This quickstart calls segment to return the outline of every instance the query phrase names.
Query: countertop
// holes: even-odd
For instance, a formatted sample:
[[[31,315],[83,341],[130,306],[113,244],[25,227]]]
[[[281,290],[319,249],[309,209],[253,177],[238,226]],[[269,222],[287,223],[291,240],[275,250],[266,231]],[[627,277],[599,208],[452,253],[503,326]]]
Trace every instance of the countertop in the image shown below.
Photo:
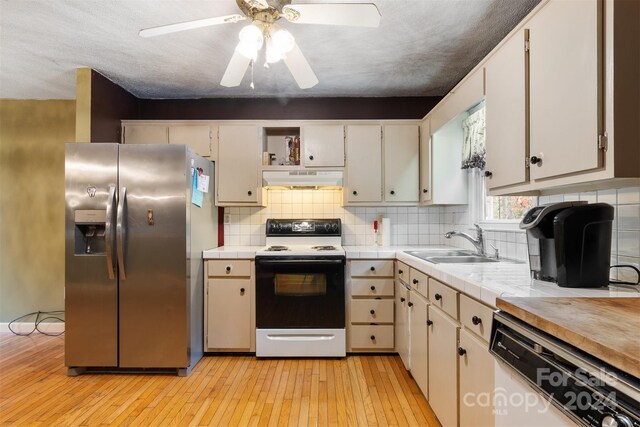
[[[532,280],[527,263],[506,262],[478,264],[435,264],[419,259],[403,252],[408,250],[447,249],[452,247],[434,246],[405,246],[401,247],[361,246],[345,246],[347,259],[396,259],[433,277],[466,294],[483,302],[492,307],[496,307],[496,299],[500,297],[564,297],[568,298],[589,297],[609,298],[614,297],[640,297],[638,291],[629,288],[617,287],[590,289],[562,288],[553,283]],[[230,258],[244,258],[251,259],[255,257],[255,252],[263,246],[226,246],[205,251],[203,257],[207,259]]]
[[[509,313],[523,321],[586,352],[623,371],[640,378],[640,298],[517,298],[507,297],[497,299],[497,307]]]

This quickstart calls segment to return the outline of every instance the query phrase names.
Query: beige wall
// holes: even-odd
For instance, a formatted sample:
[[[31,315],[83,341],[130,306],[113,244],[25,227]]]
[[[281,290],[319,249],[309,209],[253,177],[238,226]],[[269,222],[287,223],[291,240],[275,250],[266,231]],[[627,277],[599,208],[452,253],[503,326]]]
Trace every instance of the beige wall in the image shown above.
[[[64,142],[75,142],[75,100],[0,100],[0,322],[6,322],[31,311],[64,309]]]

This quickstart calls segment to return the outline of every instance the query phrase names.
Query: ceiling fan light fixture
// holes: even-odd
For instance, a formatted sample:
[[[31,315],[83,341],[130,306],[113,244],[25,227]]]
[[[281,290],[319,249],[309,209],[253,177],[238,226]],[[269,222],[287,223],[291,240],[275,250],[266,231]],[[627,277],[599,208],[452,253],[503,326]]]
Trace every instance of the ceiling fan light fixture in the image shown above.
[[[272,43],[274,48],[283,54],[290,52],[292,50],[295,43],[295,40],[292,34],[286,30],[282,29],[277,29],[275,32],[271,33],[271,37]]]
[[[261,29],[255,24],[253,23],[241,29],[239,36],[240,42],[236,49],[244,56],[255,61],[257,56],[258,51],[262,48],[264,41],[264,37]]]
[[[266,47],[265,60],[267,64],[272,64],[284,59],[284,54],[280,51],[274,47],[274,44],[271,38],[267,38]]]

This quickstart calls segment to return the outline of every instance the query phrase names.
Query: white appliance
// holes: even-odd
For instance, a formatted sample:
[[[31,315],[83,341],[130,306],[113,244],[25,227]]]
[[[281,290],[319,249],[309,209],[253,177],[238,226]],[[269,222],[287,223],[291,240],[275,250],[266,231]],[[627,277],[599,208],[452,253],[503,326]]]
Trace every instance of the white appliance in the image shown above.
[[[339,219],[268,219],[266,225],[266,247],[256,252],[256,357],[344,357],[346,353],[345,310],[345,252],[341,245],[341,223]]]

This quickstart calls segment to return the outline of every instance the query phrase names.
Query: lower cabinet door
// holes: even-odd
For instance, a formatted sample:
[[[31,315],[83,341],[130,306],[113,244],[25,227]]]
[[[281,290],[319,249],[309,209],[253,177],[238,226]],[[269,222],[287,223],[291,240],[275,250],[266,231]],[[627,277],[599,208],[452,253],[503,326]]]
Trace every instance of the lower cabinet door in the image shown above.
[[[407,306],[409,301],[409,290],[398,281],[396,285],[396,311],[395,313],[396,349],[406,369],[410,369],[409,337],[410,333],[408,319],[408,310]]]
[[[428,331],[427,326],[427,304],[426,299],[422,297],[416,292],[412,292],[408,310],[409,311],[410,327],[410,350],[411,374],[424,395],[428,398],[428,342],[427,335]]]
[[[428,337],[429,341],[428,356],[430,370],[428,378],[429,390],[429,403],[443,427],[454,427],[458,425],[458,363],[457,346],[458,324],[442,311],[430,305],[427,310],[430,323]]]
[[[495,361],[494,357],[489,353],[488,344],[475,338],[471,333],[465,330],[460,330],[458,356],[459,362],[459,405],[460,427],[477,427],[494,426],[495,422],[493,408]]]
[[[248,350],[251,346],[251,279],[228,279],[208,279],[207,314],[207,349],[229,349]]]

